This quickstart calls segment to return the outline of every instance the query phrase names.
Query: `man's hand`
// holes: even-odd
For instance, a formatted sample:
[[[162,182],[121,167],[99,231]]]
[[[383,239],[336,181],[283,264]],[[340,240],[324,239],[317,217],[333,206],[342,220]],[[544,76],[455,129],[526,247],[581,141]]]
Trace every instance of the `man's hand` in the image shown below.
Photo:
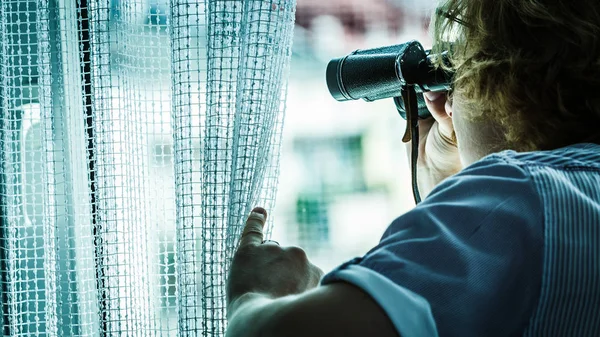
[[[264,242],[263,229],[268,214],[261,208],[255,208],[248,219],[241,238],[239,247],[233,259],[227,286],[228,326],[226,337],[276,337],[280,336],[293,337],[333,337],[337,336],[352,337],[366,336],[397,337],[398,333],[388,316],[370,296],[357,287],[341,282],[317,287],[322,274],[321,270],[309,262],[304,251],[296,247],[282,248],[277,243]]]
[[[427,106],[433,118],[419,121],[419,154],[417,166],[418,170],[417,175],[420,193],[424,197],[429,194],[434,187],[446,178],[459,172],[462,168],[452,121],[452,108],[446,93],[425,92],[424,96]],[[410,157],[410,144],[407,148]]]
[[[239,248],[234,256],[227,284],[227,295],[228,315],[232,314],[246,296],[259,295],[270,298],[275,298],[302,293],[317,286],[323,273],[319,268],[310,263],[304,251],[297,247],[290,247],[284,248],[275,243],[269,242],[264,242],[263,228],[267,217],[267,212],[262,208],[256,207],[248,218],[240,240]]]

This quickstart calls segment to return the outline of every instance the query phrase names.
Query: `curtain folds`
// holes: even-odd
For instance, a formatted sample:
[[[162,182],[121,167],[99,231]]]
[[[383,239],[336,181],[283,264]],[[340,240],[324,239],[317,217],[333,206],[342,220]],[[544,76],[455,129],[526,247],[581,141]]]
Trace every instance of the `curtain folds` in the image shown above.
[[[0,3],[0,310],[4,336],[223,336],[226,324],[224,287],[228,268],[245,217],[254,205],[274,207],[295,7],[294,0],[5,0]]]

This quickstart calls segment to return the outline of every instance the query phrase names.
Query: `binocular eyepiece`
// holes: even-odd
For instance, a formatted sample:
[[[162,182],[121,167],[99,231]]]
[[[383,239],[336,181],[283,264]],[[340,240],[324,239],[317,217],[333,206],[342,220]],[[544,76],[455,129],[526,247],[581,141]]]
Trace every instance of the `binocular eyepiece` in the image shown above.
[[[435,67],[433,63],[434,58],[443,57],[443,62],[447,62],[447,52],[437,55],[432,55],[417,41],[411,41],[403,44],[366,50],[358,50],[343,57],[331,60],[327,66],[326,75],[327,85],[332,96],[339,101],[363,99],[368,102],[388,98],[397,98],[401,96],[401,90],[407,86],[413,86],[417,93],[430,91],[437,92],[450,90],[453,74]],[[418,105],[418,114],[420,118],[426,118],[430,116],[422,95],[417,95]],[[397,107],[401,116],[406,120],[406,111],[402,99],[396,99]]]

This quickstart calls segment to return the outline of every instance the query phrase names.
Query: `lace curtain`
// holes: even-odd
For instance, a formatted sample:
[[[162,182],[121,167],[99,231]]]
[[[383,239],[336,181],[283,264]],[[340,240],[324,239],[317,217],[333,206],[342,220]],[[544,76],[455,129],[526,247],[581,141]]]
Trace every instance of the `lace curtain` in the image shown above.
[[[228,266],[245,216],[254,205],[273,206],[278,177],[279,153],[295,6],[294,0],[2,0],[0,7],[0,311],[4,336],[222,336],[225,330],[224,285]]]

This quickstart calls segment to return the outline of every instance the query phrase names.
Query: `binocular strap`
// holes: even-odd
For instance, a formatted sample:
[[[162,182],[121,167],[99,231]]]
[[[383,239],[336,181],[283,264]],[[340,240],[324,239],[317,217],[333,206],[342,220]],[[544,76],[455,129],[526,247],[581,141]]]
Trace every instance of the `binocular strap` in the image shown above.
[[[407,121],[405,133],[402,139],[404,143],[411,141],[411,162],[412,190],[416,205],[420,203],[421,199],[418,187],[417,172],[417,168],[419,148],[418,107],[418,103],[415,89],[413,85],[406,85],[401,88],[402,99],[404,100],[406,111],[406,119]]]

